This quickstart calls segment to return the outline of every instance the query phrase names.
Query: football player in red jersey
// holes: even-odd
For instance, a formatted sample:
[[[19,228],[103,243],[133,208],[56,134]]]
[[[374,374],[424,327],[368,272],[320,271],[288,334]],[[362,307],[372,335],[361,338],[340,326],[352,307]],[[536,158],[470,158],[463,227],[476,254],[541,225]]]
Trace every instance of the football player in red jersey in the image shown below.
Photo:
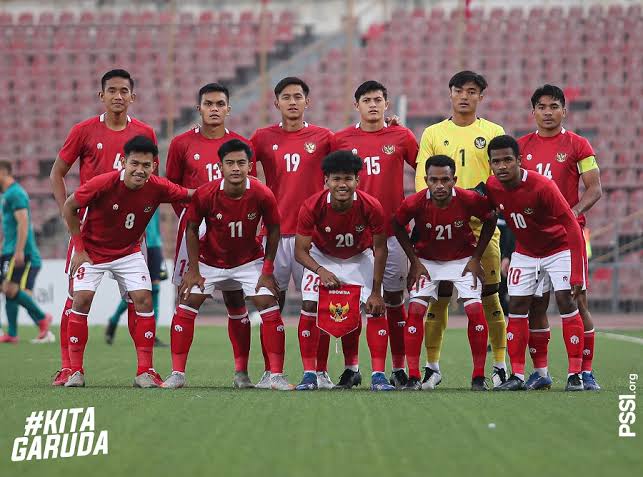
[[[205,184],[221,179],[220,161],[217,152],[223,144],[233,139],[238,139],[246,143],[247,139],[227,129],[225,125],[226,117],[230,114],[229,91],[226,86],[216,83],[210,83],[203,86],[197,94],[197,107],[202,122],[199,126],[177,136],[172,140],[169,148],[166,167],[166,177],[173,182],[186,187],[197,188]],[[250,324],[242,290],[229,290],[222,292],[228,315],[228,331],[235,357],[235,365],[234,386],[240,388],[252,387],[247,371],[250,337]],[[187,208],[186,204],[179,204],[173,207],[179,219],[176,244],[173,279],[174,286],[180,286],[182,278],[187,269],[188,259],[186,240]],[[205,221],[200,225],[199,234],[201,238],[205,233]]]
[[[516,251],[512,254],[508,278],[508,284],[510,299],[507,332],[507,341],[512,370],[512,375],[507,381],[493,390],[510,391],[525,389],[524,371],[525,357],[529,334],[528,312],[532,301],[542,281],[549,278],[553,287],[562,322],[563,335],[568,357],[568,368],[567,391],[583,391],[581,371],[583,343],[583,324],[575,300],[580,293],[584,284],[584,243],[580,227],[569,205],[556,185],[544,176],[522,168],[518,142],[510,136],[502,135],[491,140],[488,146],[490,165],[494,175],[486,183],[487,195],[493,207],[502,213],[516,238]]]
[[[310,104],[309,87],[302,79],[295,77],[286,77],[279,81],[274,89],[275,97],[274,105],[281,112],[281,123],[258,129],[251,138],[256,164],[261,164],[267,185],[272,191],[277,199],[281,220],[280,232],[281,236],[275,260],[275,276],[280,290],[279,301],[282,311],[291,276],[297,290],[301,291],[303,268],[294,258],[294,247],[299,207],[307,198],[324,188],[324,179],[321,167],[322,160],[330,151],[333,134],[328,129],[307,123],[304,119],[305,111]],[[318,386],[323,389],[329,389],[333,387],[326,368],[330,336],[322,331],[319,348],[320,364],[317,368]],[[264,376],[255,386],[262,388],[270,386],[269,361],[264,352],[265,368]],[[299,330],[299,343],[309,340],[308,335]],[[306,320],[315,320],[316,313],[302,313]]]
[[[458,292],[459,299],[464,302],[464,309],[468,319],[468,336],[474,365],[471,388],[475,391],[487,391],[488,387],[485,378],[485,365],[488,330],[481,299],[481,293],[484,281],[484,273],[480,260],[494,233],[496,224],[496,216],[487,199],[476,192],[456,187],[456,165],[453,159],[444,155],[435,155],[425,162],[427,188],[405,199],[396,213],[393,222],[395,234],[411,263],[407,283],[410,294],[408,318],[405,330],[405,347],[409,373],[409,378],[404,390],[422,390],[419,362],[424,333],[424,318],[430,301],[437,301],[439,284],[443,281],[451,281]],[[470,226],[471,216],[479,218],[483,225],[478,244]],[[411,220],[415,220],[416,240],[412,245],[406,227]]]
[[[247,177],[251,166],[252,151],[246,143],[238,139],[232,139],[221,146],[218,151],[223,178],[206,184],[197,189],[187,213],[187,245],[189,266],[183,277],[179,292],[179,301],[171,324],[172,373],[161,386],[174,389],[185,386],[185,368],[194,333],[194,323],[201,304],[216,290],[242,290],[253,302],[262,317],[261,331],[271,366],[271,389],[292,390],[283,373],[285,337],[284,326],[277,301],[278,291],[273,272],[280,233],[278,207],[273,193],[257,179]],[[268,234],[265,252],[256,233],[260,220],[264,223]],[[206,234],[199,240],[199,226],[205,220]],[[247,367],[247,357],[244,363],[235,363],[235,367]],[[249,349],[249,334],[248,342],[240,343]]]
[[[388,340],[388,327],[385,316],[385,306],[381,291],[387,253],[384,212],[377,199],[357,189],[359,181],[358,174],[363,167],[362,160],[350,151],[334,151],[323,159],[322,169],[328,189],[314,194],[302,206],[299,213],[295,249],[295,258],[305,269],[302,285],[302,312],[316,313],[319,299],[319,287],[336,288],[344,284],[361,285],[360,302],[364,304],[367,320],[367,339],[372,361],[372,378],[371,389],[375,391],[387,391],[395,389],[387,380],[384,373]],[[349,389],[362,383],[359,369],[358,350],[362,322],[359,318],[360,327],[341,338],[345,361],[345,369],[335,389]],[[319,332],[315,322],[302,315],[299,326],[310,333],[310,338],[301,349],[304,368],[304,376],[297,390],[317,390],[317,376],[314,369]]]
[[[406,384],[404,338],[404,327],[406,320],[403,291],[405,287],[408,267],[407,258],[394,235],[390,220],[404,199],[404,164],[406,163],[415,169],[418,150],[418,143],[412,132],[408,128],[398,125],[387,125],[384,115],[388,107],[388,92],[385,86],[376,81],[365,81],[355,91],[355,107],[360,115],[360,122],[336,133],[333,143],[333,150],[348,149],[364,160],[364,171],[361,175],[359,188],[378,199],[384,209],[385,217],[385,231],[387,235],[388,257],[383,282],[391,349],[393,373],[390,378],[390,382],[400,389]]]
[[[125,143],[137,135],[147,136],[156,144],[156,137],[152,127],[128,115],[128,108],[135,101],[134,82],[128,71],[117,69],[106,72],[101,79],[101,90],[98,95],[105,108],[105,112],[99,116],[93,117],[75,125],[71,130],[53,165],[50,176],[54,196],[62,215],[63,206],[68,196],[68,192],[65,183],[65,177],[75,162],[79,160],[80,170],[80,185],[98,175],[111,171],[121,169]],[[60,327],[61,369],[57,372],[52,384],[62,386],[70,376],[71,366],[68,349],[67,328],[72,300],[71,295],[67,298],[62,314]],[[134,306],[130,301],[128,305],[128,320],[132,321],[131,326],[136,318]],[[71,241],[67,254],[66,273],[74,250]],[[71,277],[68,291],[71,294]]]
[[[600,198],[602,194],[599,170],[593,149],[587,139],[564,128],[562,124],[566,114],[564,93],[559,87],[547,84],[535,90],[531,99],[534,117],[539,130],[521,137],[518,141],[525,169],[534,170],[555,182],[569,204],[581,227],[584,228],[586,223],[585,214]],[[546,314],[549,301],[550,283],[545,281],[539,296],[534,297],[529,314],[530,333],[529,340],[529,349],[534,365],[534,372],[526,382],[527,389],[541,389],[549,386],[547,349],[550,336],[549,322]],[[578,305],[584,328],[584,342],[582,372],[584,390],[601,390],[592,373],[592,363],[594,355],[594,326],[588,306],[586,290],[583,290],[578,298]],[[585,190],[579,199],[579,183],[581,179]],[[585,253],[585,272],[587,277],[588,265],[588,258]]]
[[[149,137],[136,136],[124,145],[124,156],[120,159],[125,170],[110,172],[96,176],[78,188],[66,201],[63,207],[63,213],[71,234],[75,252],[70,264],[73,292],[73,303],[69,314],[68,335],[71,374],[65,383],[66,387],[85,387],[83,359],[88,333],[87,319],[96,290],[106,272],[111,272],[118,284],[122,297],[129,296],[135,309],[136,320],[128,322],[136,349],[138,363],[134,386],[146,388],[159,386],[163,381],[153,367],[153,347],[156,327],[152,305],[151,280],[147,265],[142,253],[140,243],[146,227],[159,204],[187,201],[194,191],[176,185],[166,179],[153,175],[157,162],[158,148]],[[78,210],[84,208],[88,210],[81,229],[81,224]]]

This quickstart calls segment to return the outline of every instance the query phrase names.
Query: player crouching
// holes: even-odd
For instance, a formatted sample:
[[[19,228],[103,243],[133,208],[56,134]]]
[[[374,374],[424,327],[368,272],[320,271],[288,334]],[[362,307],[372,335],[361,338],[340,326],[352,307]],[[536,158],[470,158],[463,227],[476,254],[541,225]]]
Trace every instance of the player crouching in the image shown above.
[[[488,331],[481,300],[484,272],[480,263],[480,259],[493,235],[496,223],[496,216],[487,199],[475,192],[456,187],[455,162],[449,156],[439,155],[428,158],[425,164],[425,181],[428,188],[406,198],[393,218],[393,227],[397,238],[411,263],[407,283],[411,295],[405,332],[405,347],[410,376],[404,390],[421,390],[419,361],[424,332],[424,319],[430,300],[437,301],[440,281],[452,282],[458,292],[459,299],[464,301],[464,307],[468,320],[468,335],[473,361],[473,368],[471,389],[475,391],[489,390],[484,376]],[[469,223],[473,215],[484,222],[477,246]],[[415,233],[417,240],[412,244],[405,227],[411,220],[415,220]],[[426,380],[425,389],[432,389],[441,381],[436,373],[438,380]]]
[[[163,381],[153,367],[153,347],[155,336],[155,322],[152,303],[151,281],[147,265],[141,252],[140,241],[150,220],[159,204],[187,201],[194,191],[175,185],[166,179],[153,175],[157,162],[158,149],[152,140],[144,136],[136,136],[125,144],[121,162],[124,169],[99,175],[82,185],[65,201],[63,213],[72,237],[75,252],[70,265],[70,274],[73,284],[73,305],[69,312],[68,336],[71,365],[71,374],[63,386],[70,387],[81,387],[85,385],[83,358],[88,336],[87,319],[96,290],[106,272],[111,272],[118,284],[122,297],[128,296],[133,301],[136,313],[136,320],[132,334],[137,354],[138,365],[134,386],[143,388],[158,387]],[[89,208],[81,231],[78,209]]]
[[[372,380],[371,389],[375,391],[387,391],[396,389],[388,381],[384,373],[388,341],[388,325],[385,315],[385,305],[382,295],[382,283],[387,254],[386,236],[384,232],[384,213],[381,205],[374,197],[357,190],[359,172],[362,168],[362,160],[350,151],[342,150],[331,153],[323,159],[322,168],[328,189],[317,193],[304,202],[299,213],[295,246],[295,258],[306,269],[302,281],[302,313],[299,326],[300,346],[304,370],[303,381],[297,386],[298,390],[317,389],[316,360],[319,331],[315,323],[319,299],[319,285],[332,290],[339,288],[344,284],[352,284],[361,286],[359,302],[364,304],[367,320],[367,341],[371,355],[372,369]],[[358,365],[358,352],[361,323],[361,316],[358,328],[342,337],[342,344],[346,368],[335,388],[340,389],[349,389],[362,383]]]
[[[179,388],[185,386],[185,371],[188,354],[193,340],[195,320],[201,305],[216,289],[224,291],[243,289],[245,296],[250,297],[262,318],[261,332],[264,345],[269,356],[272,390],[292,390],[291,386],[283,375],[285,338],[284,327],[277,300],[278,288],[273,275],[273,264],[280,236],[280,220],[276,200],[272,192],[258,180],[247,177],[252,165],[252,152],[247,144],[235,138],[223,144],[218,151],[223,179],[212,181],[198,188],[188,209],[186,238],[188,257],[188,270],[184,275],[179,290],[179,301],[171,325],[172,374],[163,383],[163,388]],[[246,340],[232,342],[235,359],[235,384],[243,380],[245,385],[236,387],[252,387],[247,371],[250,343],[249,334]],[[268,233],[265,253],[256,232],[262,219]],[[206,224],[206,233],[199,242],[199,225],[204,219]]]

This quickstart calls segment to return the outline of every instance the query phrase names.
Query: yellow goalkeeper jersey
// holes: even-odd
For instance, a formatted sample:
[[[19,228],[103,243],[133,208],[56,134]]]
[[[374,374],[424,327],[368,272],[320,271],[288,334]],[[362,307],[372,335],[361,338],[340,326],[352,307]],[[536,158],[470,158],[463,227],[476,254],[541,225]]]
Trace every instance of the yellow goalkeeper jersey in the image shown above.
[[[487,152],[488,144],[494,137],[505,134],[504,129],[499,125],[478,117],[475,122],[465,127],[457,126],[450,118],[430,126],[423,131],[418,154],[415,185],[417,192],[426,188],[425,175],[425,163],[428,158],[434,155],[446,155],[455,160],[456,166],[457,186],[470,189],[487,180],[491,173]]]

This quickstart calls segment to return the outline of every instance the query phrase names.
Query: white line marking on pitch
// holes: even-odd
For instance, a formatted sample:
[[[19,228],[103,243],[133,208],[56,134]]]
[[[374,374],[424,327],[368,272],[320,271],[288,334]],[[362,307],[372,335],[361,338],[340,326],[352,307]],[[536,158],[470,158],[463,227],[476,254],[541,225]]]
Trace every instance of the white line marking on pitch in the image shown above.
[[[610,339],[627,342],[643,345],[643,338],[636,337],[632,336],[608,332],[596,332],[596,334],[603,336]]]

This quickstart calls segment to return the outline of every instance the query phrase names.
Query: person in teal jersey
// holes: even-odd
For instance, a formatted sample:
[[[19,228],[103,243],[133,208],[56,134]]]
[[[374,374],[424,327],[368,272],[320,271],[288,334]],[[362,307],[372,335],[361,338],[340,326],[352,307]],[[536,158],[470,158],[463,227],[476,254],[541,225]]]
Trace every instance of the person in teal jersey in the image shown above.
[[[152,282],[152,296],[155,320],[158,320],[159,312],[159,304],[160,282],[168,277],[162,251],[162,240],[160,230],[160,220],[159,209],[157,209],[146,228],[145,239],[148,267]],[[105,337],[106,343],[112,345],[120,316],[127,310],[128,306],[126,300],[121,300],[121,302],[112,316],[111,316],[106,329]],[[167,347],[158,337],[155,337],[155,347]]]
[[[0,261],[0,272],[2,284],[2,292],[6,297],[5,307],[8,321],[7,334],[0,336],[0,343],[14,343],[18,342],[17,329],[17,320],[20,305],[24,308],[39,328],[38,338],[31,340],[32,343],[50,343],[55,342],[55,338],[49,329],[52,319],[51,315],[47,314],[36,304],[31,295],[35,282],[36,277],[41,267],[41,257],[36,243],[31,221],[31,215],[28,194],[16,181],[12,174],[12,164],[7,161],[0,161],[0,190],[2,194],[2,219],[3,239]]]

